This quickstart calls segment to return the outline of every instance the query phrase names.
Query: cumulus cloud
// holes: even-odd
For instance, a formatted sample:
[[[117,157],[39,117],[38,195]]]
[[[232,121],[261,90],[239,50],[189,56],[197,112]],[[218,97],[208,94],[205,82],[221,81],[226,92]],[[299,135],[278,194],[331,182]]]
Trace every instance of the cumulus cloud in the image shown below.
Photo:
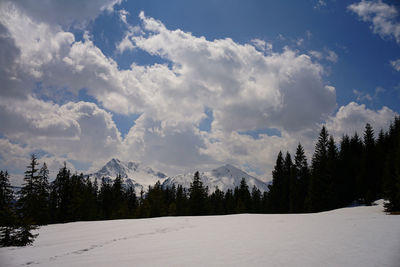
[[[397,20],[398,15],[398,11],[395,6],[389,5],[384,3],[380,0],[376,1],[364,1],[364,0],[358,3],[354,3],[348,6],[349,10],[357,14],[361,19],[363,21],[372,23],[371,28],[374,33],[379,35],[383,38],[394,38],[399,45],[400,43],[400,24]]]
[[[132,64],[129,69],[121,70],[113,59],[105,55],[91,40],[87,33],[81,41],[76,41],[73,34],[56,25],[52,26],[32,14],[29,18],[18,5],[9,4],[6,9],[0,5],[0,45],[11,53],[0,53],[0,60],[10,67],[0,69],[0,78],[10,83],[17,81],[13,86],[7,85],[0,91],[0,119],[8,123],[0,126],[0,131],[6,138],[0,152],[8,148],[25,155],[39,148],[49,153],[44,158],[55,166],[68,159],[92,163],[93,169],[111,157],[140,161],[170,173],[208,167],[227,162],[240,166],[250,166],[269,175],[279,150],[293,151],[299,141],[311,152],[312,141],[317,135],[321,122],[329,119],[333,128],[339,131],[346,120],[331,117],[336,105],[336,88],[324,81],[325,69],[315,58],[318,54],[305,55],[287,48],[280,52],[274,52],[271,45],[264,41],[256,39],[247,44],[239,44],[228,38],[209,40],[178,29],[170,30],[161,22],[140,13],[141,28],[129,25],[126,12],[119,12],[121,20],[129,29],[117,47],[119,53],[138,48],[169,63],[143,66]],[[96,99],[98,104],[83,102],[55,103],[43,100],[66,91],[77,95],[83,87],[88,95]],[[141,114],[125,138],[121,137],[110,112],[125,114]],[[258,140],[239,132],[267,128],[277,128],[282,136],[269,136],[263,133]],[[210,131],[199,131],[199,125],[207,117],[206,110],[213,113]],[[327,60],[337,61],[337,55],[327,48],[320,56]],[[339,115],[356,113],[358,109],[352,106],[340,111]],[[33,92],[36,83],[40,83],[40,88]]]
[[[232,160],[244,164],[267,151],[245,155],[244,139],[222,153],[212,153],[222,149],[221,141],[212,143],[212,139],[236,141],[241,138],[248,138],[237,132],[269,127],[278,129],[285,134],[301,132],[303,128],[312,127],[329,116],[336,107],[335,87],[323,83],[324,67],[307,56],[287,48],[282,53],[274,53],[271,46],[260,41],[249,44],[239,44],[230,39],[208,40],[180,30],[169,30],[160,22],[141,13],[142,29],[133,29],[125,38],[131,45],[148,53],[162,58],[170,63],[145,66],[132,65],[129,70],[120,70],[116,62],[102,53],[93,43],[87,33],[82,41],[76,41],[72,34],[28,16],[14,7],[6,10],[2,9],[0,21],[4,26],[5,45],[15,48],[15,54],[9,61],[16,64],[17,73],[28,86],[23,86],[25,98],[18,106],[27,108],[14,109],[4,100],[0,106],[5,120],[16,122],[7,124],[8,128],[1,131],[14,140],[28,142],[34,147],[41,148],[56,155],[64,155],[82,161],[103,159],[113,156],[135,157],[140,160],[174,167],[205,165],[220,161],[222,155],[229,155]],[[82,102],[60,105],[40,100],[31,93],[36,81],[42,85],[39,93],[50,97],[58,92],[69,91],[76,94],[83,88],[105,108],[111,111],[123,114],[137,113],[142,114],[123,141],[109,113],[96,105]],[[210,133],[202,133],[197,129],[200,123],[206,116],[205,109],[212,110],[214,119]],[[266,136],[263,144],[254,142],[253,147],[269,145],[276,142]],[[127,13],[121,13],[123,22]],[[287,142],[283,137],[280,144]],[[262,51],[260,44],[267,50]]]
[[[36,149],[40,149],[59,157],[63,155],[71,159],[88,162],[92,161],[94,156],[97,159],[107,159],[117,153],[122,140],[119,132],[113,120],[111,114],[99,108],[94,103],[82,102],[74,103],[70,102],[61,106],[33,98],[30,96],[25,100],[16,101],[11,102],[5,101],[0,101],[1,121],[6,121],[6,124],[1,124],[0,132],[10,140],[18,144],[27,144],[32,150]]]
[[[352,134],[356,131],[360,136],[364,131],[366,123],[370,123],[374,129],[376,134],[382,129],[384,130],[388,130],[389,123],[393,120],[397,113],[387,107],[383,107],[379,110],[375,111],[367,108],[364,104],[360,104],[353,102],[351,102],[345,106],[340,107],[337,113],[329,118],[326,123],[326,126],[329,131],[337,140],[340,139],[343,134]]]
[[[209,41],[202,37],[197,37],[179,30],[170,31],[160,22],[141,13],[140,16],[148,35],[133,36],[132,39],[137,47],[153,55],[159,56],[172,62],[174,71],[185,85],[179,88],[173,88],[173,94],[191,94],[212,109],[214,113],[213,127],[220,127],[227,131],[255,129],[261,126],[266,126],[297,130],[302,125],[309,125],[319,120],[331,112],[335,106],[335,91],[325,86],[322,79],[323,67],[310,59],[307,55],[302,55],[288,49],[281,53],[273,53],[267,56],[259,52],[254,46],[237,44],[229,38]]]

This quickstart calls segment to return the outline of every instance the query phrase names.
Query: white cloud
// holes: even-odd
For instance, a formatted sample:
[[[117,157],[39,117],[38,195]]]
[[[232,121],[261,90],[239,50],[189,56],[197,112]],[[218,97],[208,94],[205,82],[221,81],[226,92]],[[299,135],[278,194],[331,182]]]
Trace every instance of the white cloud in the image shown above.
[[[319,60],[323,59],[323,57],[322,53],[318,51],[312,50],[313,51],[309,51],[309,54]]]
[[[400,72],[400,59],[395,60],[391,61],[390,62],[390,63],[395,70]]]
[[[0,132],[5,135],[8,139],[20,144],[26,144],[32,149],[40,149],[59,157],[65,155],[70,159],[81,161],[90,162],[95,159],[107,159],[116,154],[122,141],[120,134],[113,121],[111,114],[99,108],[94,103],[82,102],[74,103],[70,102],[61,106],[33,98],[30,96],[25,100],[15,100],[11,102],[2,99],[0,103],[0,113],[1,121],[6,121],[8,124],[1,124]]]
[[[373,100],[373,97],[368,93],[362,92],[355,89],[353,89],[353,94],[357,97],[357,101],[362,101],[366,100],[371,101]]]
[[[124,24],[128,24],[127,19],[127,15],[129,15],[129,12],[123,9],[119,10],[120,21],[121,20]]]
[[[265,53],[271,54],[273,50],[273,44],[260,39],[252,39],[251,42],[256,49]]]
[[[15,63],[21,78],[30,87],[24,87],[25,100],[20,100],[19,109],[13,109],[5,99],[1,106],[8,128],[1,131],[18,141],[28,142],[30,146],[43,149],[57,156],[65,155],[74,160],[93,161],[113,156],[135,157],[140,160],[179,169],[190,166],[209,165],[219,161],[220,156],[212,152],[216,145],[209,145],[217,132],[231,140],[242,138],[237,131],[265,128],[277,128],[285,134],[299,132],[308,127],[312,127],[328,116],[336,107],[334,87],[324,84],[323,78],[324,70],[322,65],[312,61],[310,57],[288,49],[276,54],[267,43],[257,42],[270,51],[267,55],[250,44],[239,44],[230,39],[223,39],[210,41],[179,30],[169,30],[160,21],[140,15],[144,27],[128,36],[129,40],[136,47],[170,62],[171,67],[165,64],[156,64],[149,66],[132,65],[129,70],[119,70],[117,63],[103,54],[86,35],[83,41],[77,42],[72,34],[57,27],[33,20],[15,9],[2,11],[1,21],[12,38],[6,39],[17,52],[10,61]],[[83,87],[108,110],[124,114],[138,113],[142,115],[125,139],[121,139],[110,114],[93,104],[80,102],[59,105],[34,98],[30,90],[39,80],[43,88],[40,92],[51,97],[67,90],[76,94]],[[242,164],[249,163],[265,151],[238,159],[243,154],[245,141],[222,154]],[[200,133],[197,127],[206,116],[205,108],[213,111],[212,133]],[[269,140],[262,143],[254,142],[253,147],[269,145]],[[287,139],[278,139],[284,144]],[[11,123],[11,117],[15,121],[20,123]]]
[[[326,126],[328,130],[335,138],[337,141],[341,138],[343,134],[348,134],[352,135],[356,131],[361,137],[364,131],[366,123],[370,123],[374,130],[376,135],[381,129],[388,130],[389,123],[393,120],[397,113],[387,107],[383,107],[379,110],[375,111],[367,108],[364,104],[361,105],[351,101],[348,105],[340,107],[337,113],[333,116],[326,122]]]
[[[372,96],[368,93],[364,92],[354,89],[353,88],[353,93],[356,97],[357,101],[362,102],[366,100],[371,102],[377,99],[378,99],[378,95],[383,92],[385,92],[385,89],[382,87],[379,86],[375,88],[375,91],[373,95]]]
[[[249,44],[239,44],[230,39],[208,40],[180,30],[168,30],[163,23],[140,13],[143,26],[137,29],[126,22],[126,12],[120,12],[121,20],[128,26],[128,31],[117,49],[120,53],[132,49],[140,49],[169,63],[140,66],[133,64],[128,70],[120,70],[117,63],[106,55],[92,42],[87,33],[82,41],[76,41],[73,35],[56,26],[28,17],[16,7],[5,10],[0,8],[0,45],[12,53],[0,53],[1,60],[11,67],[0,69],[0,78],[8,82],[18,81],[13,88],[7,84],[5,90],[1,90],[0,119],[8,122],[0,127],[0,132],[5,135],[9,143],[0,148],[0,154],[11,144],[16,154],[42,149],[51,154],[44,158],[56,166],[64,160],[70,159],[92,163],[92,170],[112,156],[130,160],[138,160],[170,173],[208,167],[227,162],[264,171],[268,177],[279,149],[293,151],[299,141],[310,151],[320,123],[329,118],[336,107],[335,87],[324,82],[325,68],[309,56],[286,48],[280,53],[272,51],[272,45],[262,40],[255,39]],[[38,98],[44,95],[51,98],[66,91],[76,94],[83,88],[98,101],[99,105],[85,102],[58,104]],[[110,113],[104,109],[121,114],[142,114],[123,140]],[[281,133],[282,137],[262,135],[257,140],[238,132],[276,127]],[[214,118],[210,132],[199,131],[199,124],[207,116],[204,110],[210,110]],[[328,60],[337,61],[334,51],[326,50],[321,56]],[[38,81],[42,87],[35,96],[31,90]],[[18,92],[22,97],[17,97],[11,92]]]
[[[39,3],[28,0],[5,0],[5,4],[11,3],[31,17],[36,20],[46,22],[52,24],[56,23],[66,26],[76,24],[76,26],[82,26],[91,20],[95,19],[98,15],[104,11],[112,11],[115,4],[120,4],[122,0],[105,0],[87,1],[73,0],[63,1],[43,0]]]
[[[336,63],[338,60],[338,56],[334,51],[327,48],[324,48],[324,52],[312,50],[308,52],[308,54],[318,60],[322,60],[324,59],[333,63]]]
[[[213,110],[215,119],[212,127],[221,127],[225,130],[230,131],[254,129],[261,126],[285,128],[295,130],[320,120],[325,114],[329,114],[335,107],[335,91],[327,90],[322,81],[323,67],[313,62],[307,55],[300,55],[293,51],[288,49],[281,53],[263,54],[250,45],[240,45],[228,39],[209,41],[202,37],[197,37],[179,30],[170,31],[159,21],[146,17],[141,12],[144,28],[149,34],[145,36],[136,36],[132,38],[137,47],[153,55],[159,56],[172,62],[174,71],[185,85],[179,88],[181,94],[196,96],[197,102],[204,103]],[[314,97],[319,101],[314,101]]]
[[[349,5],[348,8],[351,11],[357,14],[363,21],[372,23],[371,28],[374,33],[379,34],[383,38],[394,38],[399,45],[400,43],[400,24],[397,19],[398,15],[398,12],[395,6],[389,5],[384,3],[380,0],[376,1],[364,1],[363,1]]]
[[[326,58],[327,60],[335,63],[338,61],[338,57],[336,53],[333,51],[328,49],[327,52],[328,54]]]

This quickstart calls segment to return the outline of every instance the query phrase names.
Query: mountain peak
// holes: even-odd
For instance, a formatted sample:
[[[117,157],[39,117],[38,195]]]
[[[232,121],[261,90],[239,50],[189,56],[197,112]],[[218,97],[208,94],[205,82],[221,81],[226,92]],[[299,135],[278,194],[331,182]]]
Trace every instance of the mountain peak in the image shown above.
[[[162,183],[167,176],[162,172],[156,171],[149,167],[144,166],[141,164],[133,162],[125,162],[120,160],[116,158],[113,158],[109,161],[98,171],[89,175],[89,177],[101,179],[102,178],[108,179],[110,181],[114,180],[119,174],[125,181],[126,186],[135,188],[136,193],[140,193],[141,189],[145,190],[150,185],[154,185],[159,179]]]
[[[250,189],[255,186],[262,191],[268,191],[268,185],[262,181],[250,175],[236,167],[230,164],[226,164],[213,170],[200,173],[200,177],[204,185],[208,187],[211,194],[218,185],[219,190],[225,191],[229,189],[233,189],[237,186],[239,186],[242,179],[244,178]],[[163,187],[167,187],[179,184],[186,188],[189,188],[193,178],[193,173],[185,173],[187,174],[182,174],[166,179],[163,184]]]

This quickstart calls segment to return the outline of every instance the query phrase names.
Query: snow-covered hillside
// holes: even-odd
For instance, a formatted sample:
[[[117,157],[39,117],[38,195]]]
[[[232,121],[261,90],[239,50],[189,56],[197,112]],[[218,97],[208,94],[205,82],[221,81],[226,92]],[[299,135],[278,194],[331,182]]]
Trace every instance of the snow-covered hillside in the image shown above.
[[[130,186],[134,187],[136,194],[140,194],[141,189],[146,190],[149,185],[154,185],[158,180],[162,183],[167,177],[163,172],[156,171],[151,168],[138,163],[132,162],[123,162],[117,159],[113,159],[104,165],[100,170],[95,173],[89,175],[93,181],[96,177],[100,183],[103,177],[111,181],[115,179],[119,173],[124,180],[124,182],[129,188]]]
[[[39,229],[40,234],[32,246],[17,248],[0,248],[0,265],[4,267],[9,266],[121,266],[333,266],[389,266],[398,267],[400,262],[400,216],[385,215],[381,201],[377,206],[366,207],[360,206],[313,214],[269,215],[246,214],[221,216],[181,217],[164,217],[160,218],[70,223],[44,226]]]
[[[255,186],[262,191],[268,191],[268,184],[231,165],[227,164],[214,170],[200,173],[200,177],[204,185],[208,187],[210,193],[214,191],[217,185],[220,190],[225,191],[229,189],[234,189],[235,187],[240,185],[242,178],[245,178],[250,190]],[[194,173],[187,173],[174,176],[166,179],[163,184],[163,187],[169,187],[174,184],[176,185],[180,184],[185,188],[189,188],[191,183],[193,179]]]

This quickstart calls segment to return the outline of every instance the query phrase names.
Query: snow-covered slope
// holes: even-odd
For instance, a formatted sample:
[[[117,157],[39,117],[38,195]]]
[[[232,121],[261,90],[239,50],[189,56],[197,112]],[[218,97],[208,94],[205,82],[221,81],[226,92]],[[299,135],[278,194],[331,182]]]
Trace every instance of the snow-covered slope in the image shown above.
[[[268,191],[268,184],[231,165],[228,164],[211,171],[203,172],[199,173],[202,181],[205,186],[208,186],[210,193],[214,191],[217,185],[220,190],[225,191],[229,189],[234,189],[235,187],[240,185],[242,178],[245,178],[247,184],[250,190],[255,186],[262,191]],[[163,184],[163,187],[169,187],[175,184],[176,186],[179,184],[185,188],[189,188],[191,183],[193,179],[194,173],[187,173],[174,176],[166,179]]]
[[[134,187],[136,193],[139,194],[142,189],[145,191],[149,185],[154,185],[158,180],[162,183],[167,177],[163,172],[156,171],[149,167],[133,162],[123,162],[117,159],[111,159],[108,163],[95,173],[89,175],[93,181],[93,179],[97,178],[99,183],[103,177],[112,181],[120,174],[123,179],[126,186],[130,187],[130,186]]]
[[[94,266],[98,267],[109,266],[117,267],[122,266],[281,266],[356,266],[364,267],[375,266],[400,266],[400,216],[385,215],[381,201],[378,206],[360,206],[313,214],[247,214],[223,216],[176,217],[164,217],[160,218],[69,223],[43,226],[39,230],[39,235],[32,246],[17,248],[0,248],[0,263],[1,267],[18,266]]]

